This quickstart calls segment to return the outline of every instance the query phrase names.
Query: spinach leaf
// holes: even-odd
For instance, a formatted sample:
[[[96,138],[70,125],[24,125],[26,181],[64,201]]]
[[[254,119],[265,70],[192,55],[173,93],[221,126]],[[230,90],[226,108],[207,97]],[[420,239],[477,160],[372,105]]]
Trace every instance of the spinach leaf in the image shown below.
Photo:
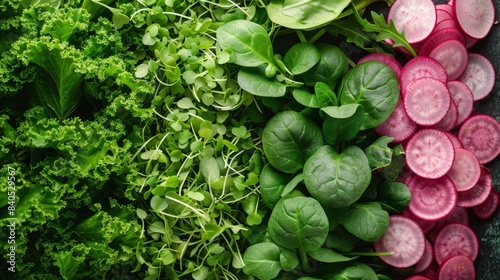
[[[238,73],[237,80],[241,88],[257,96],[272,97],[280,97],[285,95],[286,91],[286,86],[274,78],[268,78],[261,67],[249,68],[251,67],[242,67]]]
[[[313,67],[302,75],[305,83],[308,86],[312,86],[319,82],[327,84],[331,89],[335,88],[337,84],[349,69],[348,59],[342,50],[337,46],[329,44],[319,43],[317,47],[321,55],[319,62]],[[331,105],[337,105],[336,103]]]
[[[269,220],[269,235],[272,241],[281,246],[290,249],[298,249],[303,252],[308,251],[313,251],[319,249],[325,241],[328,233],[329,228],[328,219],[324,210],[319,202],[315,198],[298,196],[289,198],[285,197],[276,205],[271,214]]]
[[[248,275],[252,275],[258,278],[263,280],[274,279],[279,273],[282,269],[280,263],[280,255],[281,253],[279,247],[275,244],[271,242],[266,242],[262,243],[259,243],[249,246],[246,250],[243,256],[243,260],[245,264],[243,268],[244,273]]]
[[[370,165],[373,169],[376,169],[388,166],[391,162],[392,158],[392,149],[387,145],[392,142],[393,138],[385,136],[382,136],[365,149],[366,154]]]
[[[365,264],[361,263],[354,263],[354,264],[347,266],[338,272],[326,278],[328,280],[343,280],[347,279],[352,280],[378,280],[377,276],[373,269],[369,266]]]
[[[265,127],[262,134],[262,144],[265,155],[272,166],[282,172],[292,174],[301,169],[306,161],[323,143],[322,133],[319,127],[309,119],[301,114],[290,110],[275,114],[268,122]]]
[[[314,86],[316,98],[318,103],[319,107],[336,106],[340,105],[339,104],[338,99],[336,95],[331,86],[323,82],[319,81],[317,82],[316,82]]]
[[[317,95],[316,94],[312,94],[308,91],[304,89],[298,88],[299,89],[295,89],[291,92],[295,100],[302,105],[307,107],[314,108],[318,108],[320,107],[317,99]]]
[[[365,154],[358,146],[350,146],[344,149],[341,153],[337,153],[330,145],[325,145],[319,149],[305,163],[303,172],[305,184],[310,194],[320,202],[325,205],[336,208],[348,206],[358,200],[369,185],[371,178],[371,171]]]
[[[344,252],[348,252],[352,251],[360,240],[359,238],[352,234],[348,231],[342,226],[337,226],[334,230],[330,231],[326,241],[325,245],[329,248],[335,249]]]
[[[295,251],[281,247],[280,264],[283,270],[286,271],[292,271],[300,265],[300,264],[299,260]]]
[[[330,106],[322,108],[322,111],[326,113],[327,115],[323,124],[323,133],[325,141],[331,145],[335,145],[339,143],[348,141],[354,138],[358,133],[364,121],[364,108],[359,104],[345,104],[347,105],[335,106]]]
[[[330,249],[326,248],[320,248],[316,250],[308,252],[309,256],[310,256],[316,260],[321,262],[328,263],[345,262],[350,261],[356,258],[357,257],[346,257]]]
[[[302,74],[310,69],[320,60],[321,56],[320,52],[313,44],[309,43],[299,43],[292,46],[285,54],[283,62],[289,71],[294,75]]]
[[[407,207],[411,199],[411,193],[406,185],[402,183],[398,182],[387,182],[378,185],[377,192],[377,200],[389,206],[394,209],[398,212],[402,211],[403,209]]]
[[[389,215],[387,211],[383,210],[380,204],[376,202],[365,203],[355,204],[343,214],[342,224],[352,234],[365,241],[374,242],[383,237],[389,225]]]
[[[260,191],[261,197],[264,202],[271,210],[281,198],[281,195],[286,185],[288,184],[289,180],[287,175],[277,170],[270,164],[266,164],[263,169],[260,175]]]
[[[342,82],[339,94],[339,99],[341,104],[360,104],[364,107],[365,115],[362,130],[375,127],[381,124],[387,119],[394,109],[397,103],[399,96],[398,82],[392,70],[387,66],[379,62],[373,61],[360,64],[351,69],[345,76]]]

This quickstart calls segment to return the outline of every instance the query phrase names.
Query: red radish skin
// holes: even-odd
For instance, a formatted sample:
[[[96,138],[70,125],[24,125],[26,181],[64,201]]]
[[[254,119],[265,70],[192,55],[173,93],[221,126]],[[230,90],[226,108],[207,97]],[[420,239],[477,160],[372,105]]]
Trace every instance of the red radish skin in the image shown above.
[[[489,95],[492,90],[494,86],[495,80],[495,70],[491,62],[487,58],[480,54],[474,53],[469,53],[468,58],[468,63],[462,75],[458,79],[466,84],[471,90],[473,94],[475,101],[483,99]]]
[[[488,197],[493,187],[492,182],[492,177],[490,173],[487,169],[483,169],[481,176],[479,180],[475,186],[469,190],[461,192],[458,192],[458,199],[457,204],[458,206],[470,208],[471,207],[477,206],[484,202]]]
[[[446,175],[436,179],[428,179],[416,176],[411,179],[407,186],[411,193],[412,198],[408,206],[411,213],[421,219],[435,221],[440,219],[450,214],[456,205],[457,197],[457,192],[450,178]]]
[[[494,188],[492,188],[486,200],[482,203],[477,206],[473,207],[472,208],[474,215],[480,219],[486,220],[492,217],[498,207],[499,201],[499,196],[498,191]]]
[[[452,40],[447,40],[438,45],[430,52],[429,56],[437,60],[446,70],[449,80],[454,80],[458,78],[464,71],[467,65],[468,59],[468,53],[466,48],[464,44],[456,40],[450,39]]]
[[[406,147],[406,162],[409,168],[416,174],[422,177],[433,179],[441,177],[449,171],[454,160],[455,149],[450,139],[441,131],[433,129],[422,129],[418,131],[410,138]]]
[[[465,37],[461,31],[456,28],[450,27],[452,28],[446,28],[439,30],[435,30],[431,36],[427,39],[425,41],[419,51],[419,56],[428,56],[431,51],[437,46],[441,43],[448,40],[457,40],[465,45],[466,41]]]
[[[400,87],[402,95],[404,96],[406,88],[410,83],[420,78],[427,77],[436,79],[444,83],[448,83],[448,77],[445,69],[439,62],[434,59],[427,56],[419,56],[414,58],[405,64],[402,69],[400,80]]]
[[[481,164],[485,164],[496,158],[500,153],[500,124],[494,117],[484,114],[476,114],[465,120],[459,128],[457,136],[465,148],[475,154]]]
[[[374,248],[376,252],[392,252],[392,254],[387,256],[379,256],[383,261],[392,266],[399,268],[403,268],[410,267],[416,264],[424,254],[425,246],[425,238],[423,233],[419,226],[412,220],[398,215],[390,216],[389,226],[384,236],[378,241],[374,242]]]
[[[413,271],[413,273],[420,273],[427,269],[431,264],[434,258],[433,247],[431,243],[428,239],[425,239],[425,250],[423,255],[419,261],[416,265]]]
[[[458,28],[458,27],[455,21],[451,19],[447,19],[440,22],[435,26],[434,31],[435,32],[445,29],[450,28]]]
[[[481,176],[481,165],[475,154],[465,149],[455,149],[455,158],[452,166],[450,170],[447,174],[453,182],[458,192],[461,192],[469,190],[474,187],[479,180]]]
[[[477,237],[473,230],[468,226],[458,223],[453,223],[444,227],[438,234],[434,242],[434,252],[435,258],[438,264],[442,264],[448,258],[460,255],[464,255],[468,257],[473,261],[476,259],[479,251],[479,242]]]
[[[372,53],[365,56],[358,61],[358,65],[366,61],[376,61],[384,63],[386,65],[391,68],[391,69],[394,73],[397,79],[399,80],[401,73],[402,67],[399,61],[392,56],[388,54],[382,53]]]
[[[453,6],[456,20],[463,31],[469,36],[476,39],[482,39],[488,34],[495,20],[495,8],[492,0],[455,0]]]
[[[476,279],[476,272],[474,264],[472,260],[466,256],[461,255],[450,258],[443,263],[439,268],[438,275],[438,280],[471,280]]]
[[[448,131],[442,131],[452,142],[455,149],[462,148],[464,147],[456,135]]]
[[[392,113],[386,121],[374,129],[378,134],[388,136],[394,138],[393,143],[399,143],[404,141],[408,139],[417,129],[417,124],[410,119],[406,113],[404,108],[402,99],[399,99],[397,105]]]
[[[434,3],[430,0],[396,0],[392,5],[388,15],[388,21],[393,20],[397,30],[400,32],[404,31],[405,37],[409,43],[415,43],[420,42],[427,38],[431,33],[436,22],[436,9]]]
[[[464,83],[455,79],[454,81],[449,81],[447,84],[451,97],[457,106],[458,114],[457,125],[461,124],[464,120],[470,116],[473,110],[474,106],[474,98],[472,92],[468,86]]]

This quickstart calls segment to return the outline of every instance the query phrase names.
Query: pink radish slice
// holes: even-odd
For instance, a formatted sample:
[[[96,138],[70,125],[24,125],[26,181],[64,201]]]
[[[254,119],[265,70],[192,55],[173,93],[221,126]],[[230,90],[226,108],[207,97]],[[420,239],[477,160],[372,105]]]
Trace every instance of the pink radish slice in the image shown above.
[[[407,208],[405,208],[400,214],[405,217],[409,218],[418,224],[422,230],[424,234],[426,234],[431,231],[434,227],[436,225],[437,221],[433,220],[425,220],[420,218],[416,216]]]
[[[446,71],[448,76],[448,80],[454,80],[458,78],[464,71],[467,65],[468,57],[468,53],[466,48],[464,44],[456,40],[451,39],[443,42],[438,45],[431,51],[430,50],[429,56],[435,59],[444,67]]]
[[[358,61],[358,65],[366,61],[372,61],[372,60],[384,63],[386,65],[391,68],[391,69],[394,73],[398,81],[401,73],[402,67],[399,61],[392,56],[388,54],[382,53],[372,53],[365,56]]]
[[[495,80],[495,70],[491,62],[487,58],[480,54],[474,53],[469,53],[468,58],[468,63],[466,67],[464,72],[458,79],[466,84],[471,90],[473,94],[475,101],[485,98],[492,90],[494,86]]]
[[[375,128],[375,130],[379,135],[383,135],[388,136],[394,138],[393,143],[399,143],[409,138],[417,129],[417,125],[408,117],[404,108],[402,99],[399,99],[397,105],[392,113],[386,121],[380,125]]]
[[[424,77],[416,80],[409,84],[405,89],[405,93],[403,102],[405,110],[410,119],[416,123],[421,125],[428,126],[435,125],[444,118],[447,113],[451,103],[451,98],[447,85],[437,79]]]
[[[388,15],[388,21],[393,20],[397,30],[400,32],[404,31],[405,37],[409,43],[414,43],[422,41],[430,35],[436,22],[436,9],[432,0],[396,0],[392,5]]]
[[[450,178],[446,175],[436,179],[428,179],[417,176],[411,179],[407,186],[411,193],[412,198],[407,208],[417,217],[426,220],[438,220],[448,215],[455,208],[457,199],[457,192]]]
[[[406,87],[412,82],[420,78],[427,77],[434,78],[444,83],[447,83],[448,77],[445,69],[439,62],[434,59],[427,56],[419,56],[412,59],[405,64],[402,69],[400,80],[400,87],[402,95],[404,96]]]
[[[427,233],[427,238],[432,242],[434,241],[438,233],[446,226],[453,223],[458,223],[466,225],[469,225],[469,221],[470,219],[469,214],[466,208],[458,206],[456,206],[452,211],[452,212],[443,218],[437,221],[435,225],[431,231]]]
[[[452,142],[455,149],[462,148],[463,148],[463,146],[459,139],[458,139],[456,135],[448,131],[442,131]]]
[[[406,152],[406,162],[409,168],[416,174],[422,177],[433,179],[441,177],[449,171],[453,162],[455,154],[455,149],[450,139],[441,131],[433,129],[421,129],[414,134],[409,140],[405,150]]]
[[[415,275],[411,276],[407,278],[404,279],[406,280],[432,280],[432,279],[422,275]]]
[[[454,101],[452,99],[451,101],[450,108],[449,108],[447,113],[443,119],[439,122],[436,124],[432,126],[432,128],[441,130],[446,131],[448,131],[455,127],[458,117],[458,110],[456,105]]]
[[[494,188],[492,188],[486,200],[482,203],[476,206],[472,207],[473,213],[480,219],[488,219],[493,216],[493,215],[498,207],[499,201],[499,196],[498,191]]]
[[[463,122],[458,131],[458,137],[465,149],[469,150],[475,154],[481,164],[485,164],[496,158],[500,153],[500,124],[494,117],[484,114],[479,114],[471,116]]]
[[[428,268],[432,262],[434,257],[433,251],[433,247],[431,243],[428,239],[425,239],[425,248],[424,253],[422,257],[416,265],[413,271],[413,273],[418,273],[422,272]]]
[[[446,19],[436,24],[435,28],[434,28],[433,32],[437,32],[441,30],[449,28],[453,28],[457,29],[458,27],[455,21],[450,19]]]
[[[457,106],[458,114],[457,125],[462,123],[465,119],[469,117],[473,110],[474,104],[474,100],[472,92],[468,86],[464,83],[460,81],[449,81],[447,84],[451,97]]]
[[[378,241],[374,242],[374,250],[377,252],[392,252],[392,255],[384,256],[380,256],[381,259],[388,264],[398,268],[403,268],[415,265],[423,255],[425,250],[425,238],[423,233],[419,226],[412,220],[398,215],[394,215],[390,217],[389,226],[384,236]]]
[[[482,173],[480,178],[475,186],[469,190],[461,192],[458,192],[458,198],[457,205],[463,207],[473,207],[479,205],[485,201],[488,197],[488,196],[491,191],[492,187],[492,177],[490,173],[484,169]]]
[[[425,41],[419,51],[419,55],[424,56],[428,56],[431,51],[442,42],[453,39],[458,41],[464,44],[466,43],[466,39],[464,35],[456,28],[446,28],[436,31],[434,31],[432,35],[427,39]]]
[[[458,256],[452,257],[448,259],[439,267],[438,276],[438,280],[453,280],[462,279],[466,280],[471,279],[476,279],[476,273],[473,261],[466,256],[460,255]]]
[[[443,9],[438,9],[438,5],[436,5],[436,12],[437,16],[436,23],[437,24],[442,21],[445,20],[453,20],[454,18],[452,14],[447,11]]]
[[[448,3],[446,4],[437,4],[436,6],[436,10],[445,11],[449,13],[452,17],[453,20],[454,16],[454,10],[452,4]]]
[[[454,10],[457,22],[465,34],[473,38],[478,39],[485,38],[492,26],[495,20],[495,8],[492,0],[456,0],[454,3]]]
[[[422,275],[431,279],[438,279],[438,268],[439,268],[434,259],[433,261],[429,267],[427,269],[420,273],[420,275]]]
[[[476,156],[471,152],[465,149],[455,149],[455,158],[452,166],[450,170],[447,174],[453,182],[458,192],[466,191],[474,187],[479,180],[481,173],[481,166]]]
[[[453,223],[444,227],[438,234],[434,242],[434,252],[435,258],[438,264],[441,264],[448,258],[460,255],[464,255],[468,257],[473,261],[476,259],[479,249],[479,243],[477,237],[474,232],[469,226],[458,223]]]

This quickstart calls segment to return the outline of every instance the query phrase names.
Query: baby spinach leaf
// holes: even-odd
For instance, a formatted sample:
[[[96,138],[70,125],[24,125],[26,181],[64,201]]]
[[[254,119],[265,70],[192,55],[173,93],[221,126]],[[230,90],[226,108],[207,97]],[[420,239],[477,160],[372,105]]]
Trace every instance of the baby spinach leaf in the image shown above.
[[[342,226],[337,226],[334,230],[330,231],[326,241],[325,245],[329,248],[335,249],[344,252],[349,252],[353,250],[360,240],[359,238],[349,232]]]
[[[287,175],[277,170],[270,164],[266,164],[262,170],[260,177],[260,191],[261,197],[264,203],[271,209],[275,206],[277,202],[281,199],[281,195],[286,185],[288,184],[289,180]]]
[[[252,275],[258,278],[263,280],[272,279],[276,277],[282,269],[280,263],[280,259],[281,253],[279,247],[275,244],[271,242],[266,242],[262,243],[259,243],[249,246],[246,250],[243,256],[243,260],[245,264],[243,268],[244,273],[248,275]]]
[[[319,107],[336,106],[340,105],[339,104],[338,99],[331,86],[323,82],[319,81],[317,82],[316,82],[314,86],[316,98],[318,103]]]
[[[246,20],[234,20],[224,24],[218,28],[216,37],[218,42],[223,50],[230,50],[235,56],[235,60],[232,62],[238,65],[248,67],[255,67],[266,64],[276,65],[271,41],[267,32],[262,25]]]
[[[302,105],[306,107],[315,108],[319,108],[319,106],[316,94],[311,94],[309,91],[302,89],[297,88],[292,91],[292,94],[295,100]]]
[[[342,50],[338,46],[322,43],[324,44],[318,44],[317,47],[321,55],[319,62],[312,68],[302,75],[306,85],[311,86],[315,85],[318,81],[327,84],[331,89],[335,88],[337,84],[349,69],[348,59]],[[337,105],[336,103],[331,105]]]
[[[303,181],[304,178],[303,173],[299,173],[301,174],[298,174],[287,184],[283,190],[281,195],[282,197],[288,194],[295,189],[296,186]]]
[[[328,219],[324,210],[319,202],[315,199],[311,197],[306,197],[299,196],[295,197],[285,197],[276,205],[271,214],[269,220],[269,236],[276,244],[289,249],[299,249],[302,251],[312,251],[321,247],[325,241],[329,230]]]
[[[401,211],[408,206],[411,199],[411,193],[406,185],[402,183],[398,182],[387,182],[378,185],[377,192],[377,200],[383,203],[388,205],[393,208],[397,211]]]
[[[382,136],[365,149],[366,154],[370,165],[373,169],[376,169],[388,166],[391,162],[392,156],[392,149],[387,145],[392,142],[393,138],[385,136]]]
[[[339,94],[339,99],[341,104],[360,104],[364,107],[365,115],[362,130],[375,127],[379,125],[387,119],[394,109],[397,103],[399,96],[398,82],[392,70],[387,66],[379,62],[374,61],[370,61],[358,65],[351,69],[345,76],[342,82]]]
[[[258,96],[271,97],[280,97],[285,95],[286,91],[286,86],[274,78],[268,78],[262,70],[261,68],[256,68],[242,67],[238,73],[237,80],[241,88],[253,94]]]
[[[303,169],[305,185],[312,196],[326,206],[337,208],[348,206],[358,200],[369,185],[371,178],[371,171],[365,154],[358,146],[350,146],[344,149],[341,153],[337,153],[330,145],[326,145],[318,149],[306,162]]]
[[[285,54],[283,62],[287,68],[292,74],[296,75],[301,74],[307,71],[313,67],[321,58],[321,54],[319,50],[313,44],[305,42],[307,43],[299,43],[292,46]]]
[[[342,223],[347,230],[351,233],[364,241],[373,242],[378,240],[383,237],[389,225],[389,215],[387,211],[383,210],[380,204],[376,202],[367,202],[369,203],[355,204],[347,211],[343,215]]]
[[[328,263],[345,262],[350,261],[356,258],[357,257],[351,257],[353,258],[343,256],[342,254],[337,253],[330,249],[326,248],[320,248],[314,251],[309,251],[308,254],[314,259],[321,262]]]
[[[320,109],[327,114],[327,115],[323,124],[323,134],[326,142],[333,145],[353,139],[358,133],[363,123],[364,117],[364,108],[359,104],[345,104],[347,105],[335,106],[330,106]]]
[[[291,271],[298,267],[300,263],[296,253],[294,250],[287,249],[281,247],[280,264],[283,270],[286,271]]]
[[[401,171],[402,171],[405,160],[405,153],[403,148],[401,144],[398,144],[392,147],[392,156],[390,164],[387,166],[382,168],[380,171],[384,178],[391,181],[395,180]]]
[[[326,278],[329,280],[343,280],[347,279],[352,280],[378,280],[377,276],[373,269],[369,266],[363,263],[356,263],[348,266]]]
[[[319,127],[313,122],[301,114],[294,111],[288,110],[275,115],[269,120],[264,129],[262,135],[262,144],[265,155],[271,165],[280,171],[290,174],[292,174],[301,169],[306,161],[323,143],[322,133]]]

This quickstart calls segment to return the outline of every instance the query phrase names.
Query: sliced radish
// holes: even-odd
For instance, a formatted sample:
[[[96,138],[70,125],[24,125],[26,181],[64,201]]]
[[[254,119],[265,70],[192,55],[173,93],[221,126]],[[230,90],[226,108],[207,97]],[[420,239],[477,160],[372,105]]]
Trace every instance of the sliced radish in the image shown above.
[[[438,220],[448,215],[455,208],[457,199],[457,192],[450,178],[446,175],[436,179],[429,179],[416,176],[411,179],[407,186],[411,193],[412,198],[407,208],[417,217],[426,220]]]
[[[440,9],[439,6],[441,5],[436,5],[436,16],[437,14],[436,24],[444,20],[453,20],[454,18],[452,14],[444,9]]]
[[[457,40],[451,39],[443,42],[438,45],[432,50],[430,51],[429,56],[435,59],[445,68],[448,75],[448,80],[454,80],[458,78],[464,71],[467,65],[468,57],[468,53],[466,48],[464,44]]]
[[[422,275],[431,279],[438,279],[438,268],[439,268],[437,263],[436,263],[434,259],[431,264],[427,269],[420,273],[420,275]]]
[[[410,118],[416,123],[421,125],[428,126],[435,125],[444,118],[451,104],[451,98],[447,85],[437,79],[424,77],[416,80],[409,84],[405,89],[405,93],[403,102],[405,110]]]
[[[455,149],[455,158],[452,166],[450,170],[447,174],[453,182],[458,192],[466,191],[474,187],[479,180],[481,173],[481,166],[476,156],[471,152],[465,149]]]
[[[430,35],[436,22],[436,9],[434,3],[430,0],[396,0],[392,5],[388,15],[388,19],[393,21],[398,31],[400,32],[404,31],[405,37],[409,43],[414,43],[422,41]]]
[[[440,280],[455,280],[460,279],[469,280],[476,279],[476,273],[473,261],[469,257],[462,255],[452,257],[448,259],[439,267],[438,278]]]
[[[471,90],[473,94],[475,102],[477,100],[484,99],[492,90],[494,86],[495,80],[495,70],[491,62],[487,58],[480,54],[474,53],[469,53],[468,58],[468,63],[466,68],[462,75],[458,79],[466,84]]]
[[[382,53],[372,53],[365,56],[358,61],[358,65],[366,61],[372,61],[372,60],[384,63],[386,65],[393,71],[398,81],[401,73],[402,67],[399,61],[392,56],[388,54]]]
[[[458,110],[457,106],[453,100],[451,99],[450,107],[449,107],[448,111],[442,120],[432,126],[432,128],[437,129],[444,131],[448,131],[455,127],[458,119]]]
[[[488,219],[493,216],[493,215],[498,207],[499,201],[499,196],[498,191],[494,188],[492,188],[486,200],[482,203],[474,207],[472,207],[472,209],[476,217],[480,219]]]
[[[409,138],[417,129],[417,124],[410,119],[406,113],[404,108],[402,99],[399,99],[397,105],[394,110],[386,121],[380,125],[375,128],[375,130],[379,135],[383,135],[388,136],[394,138],[393,143],[399,143]]]
[[[406,280],[432,280],[432,279],[422,275],[415,275],[411,276],[407,278],[404,279]]]
[[[434,242],[434,250],[435,258],[438,264],[441,264],[448,258],[460,255],[464,255],[468,257],[473,261],[476,259],[479,249],[479,242],[477,237],[473,230],[469,226],[458,223],[453,223],[444,227],[438,234]]]
[[[434,28],[433,32],[436,32],[445,29],[449,28],[453,28],[458,29],[458,26],[455,20],[450,19],[446,19],[436,24],[435,28]]]
[[[454,10],[452,4],[448,3],[446,4],[437,4],[436,6],[436,10],[439,11],[444,11],[448,13],[452,16],[452,20],[454,17]]]
[[[486,37],[492,26],[495,20],[495,8],[492,0],[456,0],[454,3],[454,10],[457,22],[463,31],[469,36],[476,39],[480,39]]]
[[[452,165],[454,158],[455,149],[450,139],[441,131],[433,129],[422,129],[418,131],[410,138],[406,147],[406,162],[409,168],[416,174],[422,177],[431,179],[441,177],[449,171]]]
[[[477,206],[484,202],[488,197],[493,187],[492,182],[492,177],[489,171],[483,168],[481,176],[477,183],[474,187],[469,190],[461,192],[458,192],[458,198],[457,205],[463,207],[472,207]]]
[[[389,226],[386,231],[385,235],[378,241],[374,242],[374,248],[376,252],[392,252],[392,254],[387,256],[380,256],[381,259],[388,264],[400,268],[409,267],[415,265],[423,255],[425,250],[425,238],[423,233],[419,226],[412,220],[398,215],[390,216]]]
[[[465,148],[475,154],[481,164],[485,164],[491,161],[500,154],[500,123],[495,118],[485,114],[478,114],[471,116],[465,120],[459,128],[457,136]]]
[[[434,78],[444,83],[447,83],[448,77],[445,69],[439,62],[434,59],[427,56],[419,56],[412,59],[403,66],[400,79],[400,87],[402,95],[404,96],[406,87],[412,82],[420,78],[427,77]]]
[[[425,41],[419,51],[419,55],[424,56],[428,56],[431,51],[437,46],[441,43],[448,40],[457,40],[465,45],[466,41],[465,37],[461,31],[456,28],[450,27],[452,28],[446,28],[439,30],[435,30],[431,36],[427,39]]]
[[[448,137],[452,142],[455,149],[462,148],[464,147],[456,135],[448,131],[441,131],[448,136]]]
[[[406,208],[399,214],[405,217],[409,218],[418,224],[422,230],[424,234],[426,234],[431,231],[434,227],[436,225],[437,221],[433,220],[425,220],[416,216],[407,208]]]
[[[457,124],[461,124],[467,117],[469,117],[472,112],[474,105],[474,98],[470,89],[466,84],[460,81],[454,80],[456,81],[449,81],[447,84],[451,97],[457,106],[458,111],[458,115]]]
[[[433,247],[431,243],[428,239],[425,239],[425,248],[424,253],[422,257],[416,265],[413,271],[413,273],[418,273],[422,272],[428,268],[431,264],[434,258]]]
[[[466,208],[458,206],[456,206],[452,211],[452,212],[445,217],[437,221],[435,225],[431,231],[427,233],[427,237],[428,237],[430,241],[434,241],[438,233],[446,226],[453,223],[458,223],[466,225],[469,225],[469,214]]]

